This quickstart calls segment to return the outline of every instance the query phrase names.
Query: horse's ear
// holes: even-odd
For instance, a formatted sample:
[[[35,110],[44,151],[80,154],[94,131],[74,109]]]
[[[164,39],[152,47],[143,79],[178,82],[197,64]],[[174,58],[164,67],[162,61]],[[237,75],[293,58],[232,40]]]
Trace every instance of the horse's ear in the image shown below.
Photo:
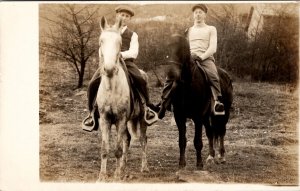
[[[102,19],[101,17],[100,26],[102,32],[106,27],[107,25],[107,21],[105,17],[103,15]]]
[[[115,26],[117,30],[120,30],[122,25],[122,21],[123,22],[121,18],[117,18],[116,21]]]

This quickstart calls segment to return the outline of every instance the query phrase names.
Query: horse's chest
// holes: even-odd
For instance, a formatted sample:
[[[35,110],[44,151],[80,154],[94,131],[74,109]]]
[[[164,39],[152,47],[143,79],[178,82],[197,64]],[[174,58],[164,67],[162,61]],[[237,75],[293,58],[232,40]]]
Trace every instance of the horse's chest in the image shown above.
[[[112,114],[117,114],[125,112],[128,108],[129,104],[129,95],[115,94],[111,92],[106,92],[101,94],[98,94],[97,101],[98,106],[100,110],[100,111],[105,112],[114,113]]]

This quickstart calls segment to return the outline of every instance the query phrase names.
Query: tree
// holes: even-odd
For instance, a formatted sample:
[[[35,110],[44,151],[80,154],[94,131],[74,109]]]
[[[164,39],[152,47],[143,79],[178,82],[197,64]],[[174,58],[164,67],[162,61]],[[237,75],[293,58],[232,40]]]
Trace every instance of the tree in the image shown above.
[[[244,24],[242,18],[237,10],[241,5],[224,4],[218,7],[214,7],[217,9],[210,9],[210,12],[208,20],[210,24],[214,25],[217,29],[218,35],[218,46],[216,54],[214,55],[216,60],[216,64],[221,67],[235,74],[239,77],[239,75],[245,75],[251,66],[248,58],[249,56],[249,48],[246,34],[244,31]]]
[[[71,65],[75,70],[78,75],[78,79],[77,88],[82,87],[85,68],[88,61],[97,51],[98,35],[96,28],[98,27],[97,16],[98,7],[90,5],[83,5],[65,4],[56,6],[51,6],[52,9],[50,10],[52,14],[47,14],[47,16],[42,17],[49,25],[48,29],[45,33],[41,38],[41,42],[40,46],[42,52],[47,53],[47,55],[53,58],[61,61],[65,61]]]
[[[238,77],[246,77],[250,76],[252,80],[265,81],[285,82],[294,83],[298,81],[298,57],[299,19],[294,4],[274,4],[273,6],[269,5],[262,6],[256,10],[256,22],[252,22],[252,29],[249,36],[249,26],[245,28],[245,18],[249,19],[250,14],[245,17],[236,12],[236,7],[232,5],[223,5],[218,11],[210,10],[210,20],[217,29],[218,33],[218,50],[215,56],[218,65],[228,70]],[[250,13],[254,11],[254,7]]]
[[[256,63],[258,65],[255,78],[262,81],[268,81],[289,82],[293,83],[297,82],[298,76],[298,40],[299,36],[298,31],[299,26],[298,24],[299,20],[294,16],[289,13],[293,12],[294,7],[290,5],[282,5],[273,9],[274,15],[266,15],[264,18],[264,26],[262,32],[258,36]]]

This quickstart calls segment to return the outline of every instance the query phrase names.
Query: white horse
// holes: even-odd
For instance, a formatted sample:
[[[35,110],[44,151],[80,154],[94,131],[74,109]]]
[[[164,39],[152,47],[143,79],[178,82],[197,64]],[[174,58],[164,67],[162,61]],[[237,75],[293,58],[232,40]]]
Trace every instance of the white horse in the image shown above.
[[[112,124],[116,126],[116,143],[115,147],[116,167],[114,177],[118,180],[124,178],[128,151],[130,143],[131,137],[139,138],[142,149],[142,163],[141,172],[149,171],[147,164],[147,157],[146,153],[147,139],[146,133],[147,127],[144,117],[145,109],[140,107],[138,114],[134,115],[131,115],[130,106],[130,89],[125,72],[120,61],[120,53],[122,40],[121,35],[121,20],[117,21],[113,26],[109,26],[105,17],[102,17],[100,23],[101,33],[99,41],[100,45],[99,54],[101,54],[102,59],[101,70],[102,79],[99,88],[96,100],[98,105],[100,116],[99,122],[102,135],[101,158],[101,168],[99,176],[100,181],[106,180],[108,177],[106,167],[110,148],[109,141]]]

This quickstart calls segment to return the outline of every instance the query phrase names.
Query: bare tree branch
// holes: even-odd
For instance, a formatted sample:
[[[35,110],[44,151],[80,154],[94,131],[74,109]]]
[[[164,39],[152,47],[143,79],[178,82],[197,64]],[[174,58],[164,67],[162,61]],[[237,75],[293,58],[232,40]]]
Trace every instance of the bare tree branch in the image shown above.
[[[42,35],[43,42],[41,42],[41,47],[42,51],[54,58],[61,60],[65,60],[66,62],[70,63],[79,76],[78,81],[78,87],[81,87],[83,84],[83,79],[85,67],[90,57],[93,56],[97,49],[98,37],[96,29],[97,21],[97,15],[99,8],[94,8],[88,5],[67,4],[63,5],[58,5],[56,11],[49,9],[49,12],[54,15],[47,15],[41,16],[42,21],[46,22],[51,24],[49,30],[45,31]]]

